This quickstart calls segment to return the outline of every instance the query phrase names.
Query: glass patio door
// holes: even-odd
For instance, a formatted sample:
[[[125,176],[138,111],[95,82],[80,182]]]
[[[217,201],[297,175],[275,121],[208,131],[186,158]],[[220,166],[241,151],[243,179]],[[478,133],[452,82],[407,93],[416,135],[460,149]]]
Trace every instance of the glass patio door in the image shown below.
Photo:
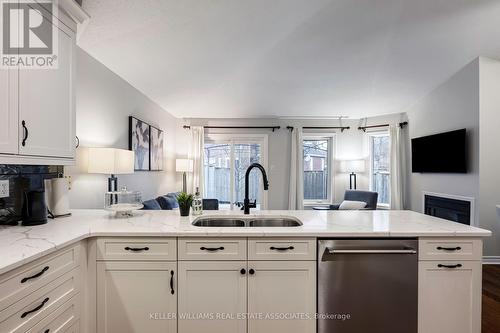
[[[238,210],[242,207],[245,194],[245,176],[247,168],[253,163],[260,163],[266,168],[267,137],[239,137],[228,135],[210,135],[205,138],[204,157],[204,198],[218,199],[220,209]],[[249,182],[249,197],[251,201],[256,200],[257,209],[265,209],[266,205],[267,197],[262,188],[262,177],[259,170],[255,169],[250,173]]]

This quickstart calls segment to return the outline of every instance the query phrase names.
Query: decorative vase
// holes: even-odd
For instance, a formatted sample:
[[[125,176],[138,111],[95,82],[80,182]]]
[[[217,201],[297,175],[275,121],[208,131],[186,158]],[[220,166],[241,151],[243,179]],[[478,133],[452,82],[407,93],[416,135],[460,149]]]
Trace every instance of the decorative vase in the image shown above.
[[[180,215],[181,216],[189,216],[190,210],[190,205],[182,206],[184,205],[179,205]]]

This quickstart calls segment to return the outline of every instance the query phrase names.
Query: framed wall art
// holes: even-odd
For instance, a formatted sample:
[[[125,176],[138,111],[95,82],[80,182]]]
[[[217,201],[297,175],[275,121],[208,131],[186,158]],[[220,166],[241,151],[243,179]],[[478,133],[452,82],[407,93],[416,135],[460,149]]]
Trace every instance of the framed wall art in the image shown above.
[[[150,126],[150,171],[163,171],[163,154],[164,140],[163,131],[153,126]]]
[[[129,149],[134,151],[134,169],[137,171],[150,171],[150,125],[130,115],[129,120]]]

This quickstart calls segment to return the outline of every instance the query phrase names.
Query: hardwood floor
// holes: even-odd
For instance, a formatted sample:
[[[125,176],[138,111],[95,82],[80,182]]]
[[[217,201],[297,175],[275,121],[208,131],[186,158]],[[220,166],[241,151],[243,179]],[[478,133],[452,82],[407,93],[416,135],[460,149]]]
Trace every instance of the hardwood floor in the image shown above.
[[[500,265],[483,265],[483,285],[482,308],[482,333],[500,333]]]

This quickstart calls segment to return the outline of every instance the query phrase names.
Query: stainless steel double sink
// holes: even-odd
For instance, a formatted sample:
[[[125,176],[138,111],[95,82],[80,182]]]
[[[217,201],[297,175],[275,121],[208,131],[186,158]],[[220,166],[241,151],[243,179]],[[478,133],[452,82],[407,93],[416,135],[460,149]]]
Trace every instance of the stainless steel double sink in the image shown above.
[[[291,217],[257,217],[200,217],[193,221],[192,225],[199,227],[295,227],[302,226],[302,222],[295,218]]]

